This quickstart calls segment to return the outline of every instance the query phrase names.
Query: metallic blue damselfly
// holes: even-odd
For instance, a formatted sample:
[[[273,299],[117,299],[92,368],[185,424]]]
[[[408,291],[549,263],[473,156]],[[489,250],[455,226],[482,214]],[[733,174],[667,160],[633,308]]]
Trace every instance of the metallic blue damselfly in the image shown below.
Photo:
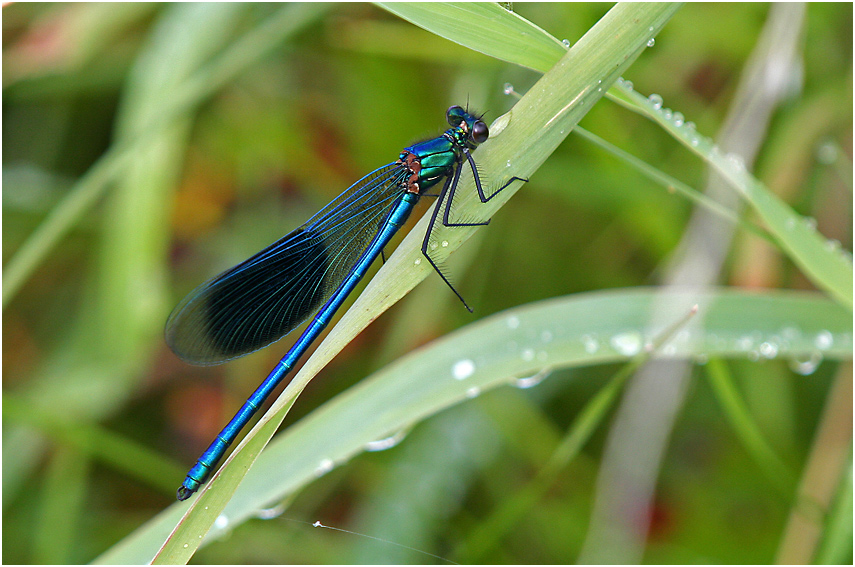
[[[302,335],[192,467],[178,491],[178,500],[186,500],[204,483],[237,435],[325,328],[332,317],[403,224],[425,192],[445,178],[434,209],[422,245],[422,253],[458,297],[469,308],[429,254],[429,239],[443,209],[442,225],[452,227],[485,225],[489,222],[457,223],[450,221],[451,207],[464,164],[470,166],[479,198],[484,204],[513,182],[527,180],[515,177],[487,196],[483,189],[471,151],[489,138],[488,126],[478,117],[459,106],[451,106],[446,115],[450,128],[438,137],[404,148],[396,161],[379,168],[359,180],[300,227],[243,262],[199,286],[179,303],[167,320],[165,334],[168,345],[182,360],[199,365],[217,364],[251,353],[282,338],[318,311]]]

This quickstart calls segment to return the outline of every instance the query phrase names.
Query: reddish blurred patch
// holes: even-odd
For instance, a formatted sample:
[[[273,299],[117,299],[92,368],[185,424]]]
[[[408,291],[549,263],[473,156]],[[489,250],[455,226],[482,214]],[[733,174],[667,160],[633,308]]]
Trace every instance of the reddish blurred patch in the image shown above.
[[[661,541],[666,540],[673,530],[674,522],[672,507],[667,504],[659,501],[655,501],[648,511],[649,528],[648,531],[648,539],[652,541]]]
[[[728,72],[713,61],[707,61],[701,65],[692,73],[688,76],[687,85],[690,90],[709,103],[713,103],[719,96],[728,83],[730,76]]]
[[[175,388],[166,402],[166,409],[169,420],[178,432],[180,437],[188,440],[194,445],[203,446],[209,442],[212,437],[218,433],[224,424],[224,397],[221,389],[212,385],[191,384],[181,388]]]

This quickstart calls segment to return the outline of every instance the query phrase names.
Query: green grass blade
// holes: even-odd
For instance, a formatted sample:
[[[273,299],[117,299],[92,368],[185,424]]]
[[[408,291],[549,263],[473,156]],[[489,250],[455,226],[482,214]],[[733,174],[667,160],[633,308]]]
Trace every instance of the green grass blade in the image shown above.
[[[769,233],[752,223],[738,216],[735,212],[675,178],[665,173],[581,127],[577,126],[573,133],[579,136],[611,153],[638,171],[643,175],[667,188],[680,194],[697,205],[705,208],[716,215],[733,223],[761,238],[763,238],[773,244],[776,242]]]
[[[221,519],[208,535],[215,537],[297,491],[335,466],[362,452],[367,443],[404,431],[429,416],[495,387],[515,383],[515,377],[531,375],[543,368],[580,366],[629,360],[663,330],[649,328],[649,319],[659,291],[654,287],[589,293],[547,300],[493,315],[440,339],[403,357],[330,401],[276,438],[258,459],[246,477],[222,471],[214,483],[225,482],[230,490],[237,476],[240,486],[223,510],[211,512]],[[852,345],[851,316],[845,309],[817,293],[774,291],[763,294],[725,289],[694,292],[674,292],[675,301],[686,304],[710,305],[700,327],[663,346],[663,351],[676,358],[707,357],[757,357],[763,343],[777,341],[777,357],[802,358],[820,353],[827,358],[850,358]],[[186,503],[177,503],[100,558],[99,563],[148,562],[186,508]],[[244,466],[249,458],[243,454],[256,451],[274,422],[268,420],[264,430],[253,436],[229,468]],[[209,490],[200,496],[200,507],[223,504],[222,500],[201,500],[229,490]],[[206,533],[206,527],[195,525],[201,533],[182,532],[181,545]]]
[[[482,2],[464,3],[443,2],[429,3],[418,2],[410,3],[381,3],[377,5],[422,28],[456,43],[498,59],[543,72],[551,68],[566,52],[567,46],[531,22],[504,8],[495,3]]]
[[[797,481],[794,473],[775,452],[764,437],[760,428],[751,415],[746,403],[739,393],[731,375],[723,361],[716,359],[711,359],[706,366],[709,381],[718,398],[719,402],[731,424],[733,430],[740,438],[747,451],[766,475],[770,482],[786,497],[792,494]]]
[[[81,517],[85,509],[87,481],[90,465],[88,457],[71,448],[62,448],[51,457],[48,467],[47,479],[38,500],[38,510],[44,529],[40,530],[34,542],[34,557],[37,563],[50,564],[68,564],[72,558],[75,541],[79,536],[78,530],[82,527],[76,522],[69,522],[67,518],[76,518]]]
[[[832,508],[827,518],[824,536],[814,561],[815,564],[823,565],[844,564],[850,560],[852,554],[853,544],[853,475],[851,451],[846,473],[842,477]]]
[[[670,110],[663,109],[623,83],[617,85],[618,101],[633,110],[652,119],[687,148],[709,163],[746,201],[763,221],[767,229],[776,239],[780,247],[817,287],[824,290],[842,304],[852,309],[853,270],[851,257],[845,253],[837,242],[828,240],[818,233],[813,222],[798,214],[748,171],[737,156],[722,154],[712,141],[685,124],[682,118],[676,121]]]

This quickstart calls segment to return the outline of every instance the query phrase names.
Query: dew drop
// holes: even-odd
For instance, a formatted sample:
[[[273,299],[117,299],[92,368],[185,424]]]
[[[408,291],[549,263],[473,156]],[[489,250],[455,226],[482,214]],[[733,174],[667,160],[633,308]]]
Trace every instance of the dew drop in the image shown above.
[[[743,158],[737,154],[731,153],[726,154],[726,158],[731,164],[736,169],[741,171],[745,170],[745,164]]]
[[[505,95],[510,95],[515,92],[514,86],[510,83],[505,83],[504,88],[503,86],[503,91]]]
[[[563,38],[562,43],[568,50],[571,46],[571,44],[569,40],[568,39],[564,39]]]
[[[452,368],[452,376],[457,380],[463,380],[474,374],[476,367],[474,362],[470,359],[464,359],[455,363]]]
[[[673,115],[672,110],[669,108],[663,108],[662,111],[663,118],[666,120],[671,120]]]
[[[586,353],[590,354],[594,354],[598,351],[599,347],[599,341],[589,335],[583,335],[582,340]]]
[[[650,39],[649,39],[646,45],[648,46],[646,47],[653,47],[655,44],[655,40],[656,39],[652,38]]]
[[[448,241],[443,240],[441,244],[442,247],[448,247],[449,245]]]
[[[269,508],[259,510],[256,514],[257,519],[266,520],[275,519],[283,514],[286,508],[285,503],[280,503],[279,505]]]
[[[533,349],[528,348],[523,350],[521,354],[521,358],[525,361],[530,361],[534,359],[535,355],[535,353]]]
[[[386,438],[366,443],[364,446],[364,450],[371,452],[383,451],[394,447],[400,443],[407,435],[407,430],[401,430]]]
[[[214,526],[219,529],[225,529],[229,525],[229,521],[226,515],[221,514],[215,519]]]
[[[628,80],[624,80],[624,82],[623,84],[625,88],[631,91],[633,90],[634,86],[632,82]]]
[[[759,352],[764,358],[771,359],[775,358],[778,353],[778,347],[775,343],[767,341],[760,344],[759,348]]]
[[[418,258],[414,260],[414,265],[418,266],[419,265],[421,264],[421,258]]]
[[[823,359],[822,355],[817,350],[805,358],[801,357],[792,358],[789,362],[790,369],[801,375],[806,376],[813,374],[821,363]]]
[[[546,368],[531,376],[518,378],[515,378],[511,385],[521,389],[525,389],[533,387],[539,384],[553,372],[549,369]]]
[[[468,389],[467,389],[465,394],[467,398],[471,399],[476,397],[481,393],[481,389],[478,387],[472,387]]]
[[[621,354],[625,356],[631,356],[636,354],[642,349],[642,336],[636,331],[630,331],[618,334],[612,337],[610,341],[613,348]]]
[[[826,350],[830,349],[833,345],[834,341],[832,333],[827,330],[822,330],[817,336],[814,343],[817,348],[821,350]]]
[[[491,138],[495,138],[506,128],[510,121],[512,116],[512,110],[498,117],[490,126],[489,130]]]
[[[684,116],[679,112],[675,112],[673,115],[673,121],[675,126],[680,127],[684,124]]]
[[[320,462],[314,471],[316,476],[319,477],[324,475],[333,470],[334,466],[333,460],[328,458],[323,458]]]
[[[661,109],[663,102],[663,97],[655,93],[653,93],[648,96],[648,100],[651,104],[655,110]]]
[[[520,322],[519,318],[515,316],[510,316],[506,321],[507,327],[510,329],[516,329],[520,326]]]

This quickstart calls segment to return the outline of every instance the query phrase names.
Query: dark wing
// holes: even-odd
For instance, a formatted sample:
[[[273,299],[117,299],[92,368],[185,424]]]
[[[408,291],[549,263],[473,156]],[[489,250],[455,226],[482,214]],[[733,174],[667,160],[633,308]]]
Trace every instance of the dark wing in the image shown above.
[[[303,225],[245,261],[201,285],[181,301],[168,318],[165,333],[167,344],[181,359],[194,364],[205,365],[217,364],[253,352],[278,340],[298,326],[320,307],[340,285],[376,234],[395,199],[401,195],[408,174],[404,167],[393,163],[378,169],[364,177],[336,198]]]

